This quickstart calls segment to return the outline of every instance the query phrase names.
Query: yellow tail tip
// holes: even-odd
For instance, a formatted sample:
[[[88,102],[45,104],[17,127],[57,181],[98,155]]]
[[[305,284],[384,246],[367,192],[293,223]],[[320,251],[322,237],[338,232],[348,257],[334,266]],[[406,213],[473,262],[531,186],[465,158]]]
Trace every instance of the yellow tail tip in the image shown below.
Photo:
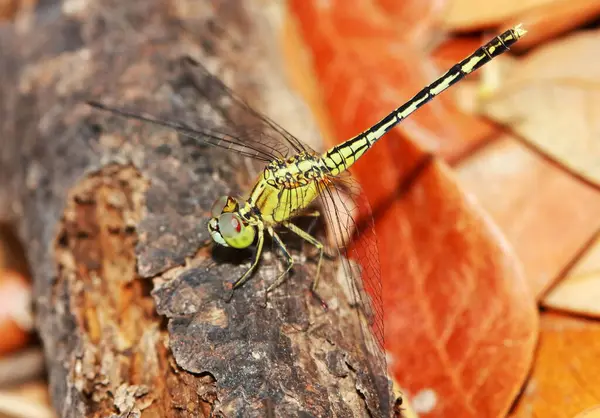
[[[519,38],[523,37],[526,33],[527,35],[527,30],[523,28],[523,25],[521,24],[517,24],[513,29],[513,30],[517,36]]]

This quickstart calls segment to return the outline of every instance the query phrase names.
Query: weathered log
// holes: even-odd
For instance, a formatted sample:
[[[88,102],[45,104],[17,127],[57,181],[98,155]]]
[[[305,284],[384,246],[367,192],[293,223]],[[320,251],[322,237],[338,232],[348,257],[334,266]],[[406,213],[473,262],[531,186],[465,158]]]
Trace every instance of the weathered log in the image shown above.
[[[298,266],[292,279],[268,295],[264,291],[275,275],[265,268],[244,286],[232,293],[230,284],[247,268],[247,256],[211,250],[205,221],[215,197],[244,189],[253,179],[249,173],[259,168],[224,150],[203,146],[166,129],[101,113],[84,104],[84,99],[96,99],[166,117],[175,116],[189,124],[220,123],[208,99],[180,65],[182,55],[192,55],[220,70],[233,67],[233,83],[242,89],[257,73],[258,63],[266,62],[270,43],[253,22],[259,15],[250,2],[226,1],[216,8],[211,1],[169,2],[146,0],[131,2],[88,1],[80,11],[45,5],[26,28],[5,27],[0,34],[0,130],[2,149],[0,157],[0,218],[15,225],[26,247],[34,278],[37,324],[44,346],[54,406],[62,417],[281,416],[378,416],[385,396],[375,383],[383,380],[383,370],[368,366],[370,356],[358,345],[357,315],[341,295],[335,276],[336,262],[325,262],[321,293],[333,308],[325,314],[306,291],[316,264],[310,260]],[[234,36],[256,46],[251,50],[235,47]],[[228,28],[225,44],[216,41],[223,35],[217,28]]]

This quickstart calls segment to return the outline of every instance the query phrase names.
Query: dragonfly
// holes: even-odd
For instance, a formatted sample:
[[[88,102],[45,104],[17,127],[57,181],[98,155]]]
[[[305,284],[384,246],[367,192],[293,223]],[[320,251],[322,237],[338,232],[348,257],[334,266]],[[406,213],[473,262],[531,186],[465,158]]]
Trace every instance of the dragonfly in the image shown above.
[[[94,101],[87,102],[91,106],[123,116],[170,128],[201,143],[226,149],[263,162],[264,168],[245,197],[221,196],[212,206],[208,229],[213,241],[221,246],[243,249],[254,246],[256,250],[248,268],[233,284],[233,288],[239,288],[253,275],[261,259],[266,236],[270,237],[283,256],[286,268],[267,289],[267,293],[281,285],[294,265],[294,259],[276,229],[282,227],[315,247],[319,254],[314,279],[310,288],[316,294],[325,247],[321,241],[291,221],[298,216],[323,216],[319,210],[307,212],[313,202],[320,197],[329,221],[337,230],[339,248],[346,258],[352,257],[347,240],[355,236],[347,230],[348,223],[357,225],[349,210],[335,199],[337,193],[347,193],[355,183],[347,175],[350,168],[388,132],[421,107],[448,88],[506,51],[527,33],[519,24],[497,36],[452,67],[445,73],[368,129],[323,153],[318,153],[271,120],[248,105],[199,63],[190,61],[192,65],[205,74],[215,88],[228,97],[245,113],[245,118],[260,122],[262,131],[237,137],[233,132],[237,128],[243,131],[243,122],[233,117],[227,121],[235,129],[231,132],[207,128],[193,128],[186,124],[113,107]],[[362,272],[357,273],[347,268],[346,273],[354,281],[362,280],[361,288],[370,288],[371,295],[360,294],[361,303],[373,316],[370,321],[379,344],[383,348],[383,313],[373,293],[379,276],[376,242],[365,243],[359,264]]]

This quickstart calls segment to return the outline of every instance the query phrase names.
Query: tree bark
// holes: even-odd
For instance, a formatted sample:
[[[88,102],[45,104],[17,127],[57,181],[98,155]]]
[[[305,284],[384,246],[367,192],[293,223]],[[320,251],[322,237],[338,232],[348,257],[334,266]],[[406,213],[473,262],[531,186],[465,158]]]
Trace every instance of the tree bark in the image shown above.
[[[127,2],[93,0],[60,4],[46,2],[29,21],[0,31],[0,130],[2,149],[0,157],[0,219],[13,223],[26,247],[34,279],[37,325],[44,345],[53,402],[61,417],[316,416],[381,416],[385,395],[375,382],[383,380],[383,371],[366,365],[371,358],[356,345],[358,325],[334,278],[336,262],[325,262],[322,294],[325,299],[337,302],[324,314],[306,292],[315,263],[305,262],[283,286],[267,296],[264,290],[276,273],[263,270],[234,293],[230,285],[249,265],[235,253],[210,250],[206,221],[216,196],[241,192],[251,183],[256,165],[247,165],[240,155],[193,143],[171,131],[101,113],[82,103],[88,98],[167,117],[177,116],[191,125],[218,119],[206,98],[193,88],[179,63],[182,55],[193,55],[225,74],[224,68],[233,69],[233,85],[247,85],[275,43],[256,27],[267,20],[250,1],[171,1],[148,0]],[[84,3],[82,10],[66,7]]]

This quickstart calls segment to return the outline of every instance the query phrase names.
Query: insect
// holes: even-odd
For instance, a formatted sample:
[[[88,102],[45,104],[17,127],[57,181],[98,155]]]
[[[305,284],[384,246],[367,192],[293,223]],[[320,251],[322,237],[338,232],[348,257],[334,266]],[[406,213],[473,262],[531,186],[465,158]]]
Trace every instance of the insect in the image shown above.
[[[256,245],[256,252],[247,271],[234,282],[233,287],[237,288],[249,279],[259,263],[263,250],[265,236],[269,235],[284,257],[286,268],[266,290],[270,291],[281,284],[294,264],[293,258],[275,229],[281,226],[317,248],[319,252],[315,276],[312,286],[313,292],[317,288],[325,246],[316,238],[293,223],[292,218],[305,213],[310,204],[318,198],[324,203],[327,216],[342,238],[353,238],[353,233],[346,230],[348,223],[340,219],[345,216],[354,225],[349,211],[334,201],[335,193],[347,191],[354,184],[344,173],[388,132],[416,110],[467,75],[506,51],[526,33],[520,24],[494,38],[419,92],[410,100],[393,111],[367,130],[321,154],[316,152],[272,121],[253,110],[216,79],[211,81],[223,94],[228,95],[247,117],[261,124],[264,135],[237,137],[233,134],[210,129],[194,129],[180,122],[174,122],[110,107],[96,102],[87,102],[92,106],[124,116],[171,128],[200,142],[230,150],[266,163],[247,196],[241,200],[228,195],[217,199],[212,208],[208,228],[213,241],[220,245],[241,249]],[[376,288],[379,277],[378,260],[369,257],[376,257],[376,243],[365,243],[367,256],[359,261],[362,272],[358,274],[348,269],[347,274],[354,276],[361,275],[364,282],[362,288]],[[361,294],[361,302],[372,312],[374,329],[379,344],[383,346],[383,313],[375,301]],[[229,123],[241,128],[241,122],[232,118]],[[307,213],[312,216],[322,215],[318,210]],[[199,70],[209,74],[203,67],[195,63]],[[351,280],[361,280],[358,276]]]

